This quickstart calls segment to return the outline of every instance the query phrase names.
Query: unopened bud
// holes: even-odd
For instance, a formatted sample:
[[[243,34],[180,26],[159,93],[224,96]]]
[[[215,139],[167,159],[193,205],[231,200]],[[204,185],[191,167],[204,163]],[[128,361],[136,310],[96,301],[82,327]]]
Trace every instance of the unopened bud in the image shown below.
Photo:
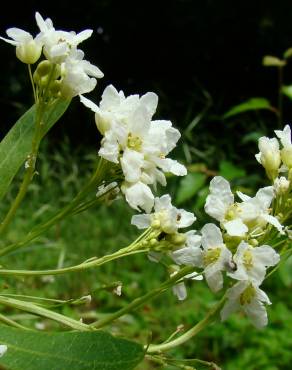
[[[290,186],[290,181],[285,178],[286,177],[281,176],[281,177],[276,179],[274,183],[274,187],[276,194],[283,194],[287,192]]]
[[[259,242],[255,239],[250,239],[249,242],[250,245],[254,247],[258,246]]]
[[[61,85],[61,81],[60,80],[57,80],[53,81],[50,85],[50,90],[53,96],[54,96],[58,97],[60,94]]]
[[[95,116],[95,120],[97,128],[102,135],[104,135],[106,131],[107,131],[110,129],[111,125],[111,120],[109,116],[107,119],[106,114],[101,115],[98,113],[96,113]]]
[[[149,243],[151,247],[152,247],[156,246],[158,242],[157,239],[155,239],[153,238],[149,240]]]
[[[161,223],[160,222],[157,218],[155,221],[154,219],[151,223],[151,227],[155,229],[159,229],[161,227]]]
[[[175,245],[181,245],[185,243],[186,242],[186,238],[185,234],[175,233],[177,234],[172,234],[167,237],[169,238],[167,238],[169,242]]]
[[[37,62],[41,55],[42,47],[41,45],[37,43],[33,39],[25,43],[22,43],[16,47],[16,55],[19,60],[26,64],[33,64]]]
[[[290,169],[292,168],[292,145],[291,145],[284,147],[281,151],[281,158],[284,164]]]

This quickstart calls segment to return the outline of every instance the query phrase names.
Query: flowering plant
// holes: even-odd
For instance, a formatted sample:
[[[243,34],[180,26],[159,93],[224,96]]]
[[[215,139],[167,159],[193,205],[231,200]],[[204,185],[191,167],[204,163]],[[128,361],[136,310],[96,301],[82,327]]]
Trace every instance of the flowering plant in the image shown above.
[[[32,330],[6,315],[0,315],[0,321],[7,325],[0,328],[0,364],[11,369],[68,369],[118,369],[134,369],[146,356],[155,362],[165,365],[171,363],[182,369],[192,369],[164,356],[165,352],[190,340],[218,316],[223,322],[236,311],[242,311],[257,329],[268,325],[266,306],[272,303],[261,287],[264,281],[291,253],[292,215],[292,154],[291,129],[287,124],[283,130],[275,130],[274,138],[260,137],[259,142],[259,153],[254,157],[264,168],[270,184],[258,190],[253,197],[239,192],[234,194],[228,181],[220,175],[212,178],[205,206],[206,213],[213,218],[213,223],[207,223],[199,230],[183,230],[192,226],[196,219],[193,213],[174,207],[170,195],[154,196],[158,184],[166,186],[166,174],[185,177],[188,168],[168,156],[180,140],[180,132],[167,120],[152,120],[158,106],[158,96],[152,92],[128,96],[111,85],[106,88],[99,103],[94,103],[83,95],[95,89],[98,78],[104,77],[99,68],[84,59],[84,52],[77,47],[92,35],[91,29],[79,33],[56,30],[52,21],[36,13],[35,17],[39,32],[35,37],[19,28],[7,29],[8,38],[0,38],[15,47],[17,58],[27,65],[34,96],[34,105],[15,125],[0,144],[0,152],[3,163],[0,167],[0,196],[4,196],[20,167],[24,165],[24,176],[18,192],[0,226],[0,232],[4,243],[7,231],[13,221],[35,175],[38,155],[42,139],[68,108],[72,98],[78,97],[81,103],[92,111],[98,131],[102,135],[96,168],[89,180],[72,200],[55,214],[36,226],[17,242],[1,246],[0,256],[5,256],[29,244],[61,220],[81,212],[102,202],[110,203],[122,197],[137,214],[132,217],[131,224],[144,231],[131,244],[99,258],[95,257],[73,266],[47,270],[15,270],[1,267],[0,276],[51,276],[96,268],[117,259],[144,252],[151,261],[165,265],[168,277],[159,287],[138,298],[119,310],[88,324],[34,302],[38,298],[0,294],[0,303],[5,307],[10,307],[55,321],[72,330],[47,334]],[[179,336],[171,338],[161,344],[146,343],[142,345],[114,337],[99,330],[123,315],[140,307],[170,287],[180,301],[187,298],[186,279],[198,284],[206,283],[212,292],[221,294],[219,301],[200,322]],[[202,360],[193,360],[193,364],[199,364],[215,368],[215,364]],[[89,295],[73,302],[78,303],[91,300]],[[116,286],[116,294],[121,295],[121,286]]]

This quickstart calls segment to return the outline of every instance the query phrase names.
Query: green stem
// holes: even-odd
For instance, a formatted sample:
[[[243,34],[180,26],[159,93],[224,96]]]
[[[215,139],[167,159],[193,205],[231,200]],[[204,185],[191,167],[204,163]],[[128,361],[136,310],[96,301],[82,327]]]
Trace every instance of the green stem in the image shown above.
[[[60,323],[73,329],[81,331],[89,331],[94,329],[88,325],[84,324],[81,322],[52,311],[31,303],[18,300],[6,297],[0,296],[0,304],[10,307],[14,308],[40,316],[47,318]]]
[[[24,326],[23,326],[20,324],[1,314],[0,315],[0,321],[9,326],[10,326],[21,329],[30,330],[32,330],[28,328]]]
[[[113,321],[129,312],[135,310],[141,306],[146,302],[152,299],[161,294],[174,285],[178,281],[182,279],[185,276],[189,274],[194,271],[194,268],[190,266],[181,269],[180,271],[157,288],[146,294],[140,297],[135,299],[129,304],[123,308],[113,313],[108,315],[104,318],[97,321],[89,325],[96,328],[100,328],[105,326]]]
[[[153,353],[167,351],[184,343],[196,335],[214,320],[216,315],[222,307],[225,301],[225,296],[223,296],[221,300],[211,309],[205,317],[192,328],[177,338],[169,342],[160,344],[158,345],[150,345],[147,350],[147,353]]]
[[[11,222],[24,197],[33,178],[35,172],[35,168],[36,160],[41,139],[42,138],[41,133],[42,120],[44,112],[43,102],[39,102],[36,106],[36,112],[35,131],[34,136],[32,142],[32,147],[31,152],[26,163],[27,165],[25,169],[25,174],[17,195],[13,202],[0,227],[0,234],[2,234],[7,228]]]
[[[46,270],[16,270],[0,269],[0,275],[26,276],[52,275],[57,275],[66,273],[70,272],[74,272],[103,265],[108,262],[127,256],[139,253],[148,252],[148,247],[141,243],[140,236],[136,241],[132,243],[128,246],[121,249],[111,254],[98,258],[94,257],[80,264],[73,266],[58,269]],[[145,234],[145,238],[148,236]]]
[[[37,103],[37,95],[34,82],[31,69],[31,65],[29,64],[28,63],[28,68],[30,80],[32,86],[34,98],[35,103]]]

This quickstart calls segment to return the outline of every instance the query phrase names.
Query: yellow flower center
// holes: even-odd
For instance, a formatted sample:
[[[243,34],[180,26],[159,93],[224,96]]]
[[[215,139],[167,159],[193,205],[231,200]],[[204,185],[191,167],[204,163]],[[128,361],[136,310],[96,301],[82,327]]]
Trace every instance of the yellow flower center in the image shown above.
[[[127,146],[131,149],[136,151],[140,151],[141,149],[142,144],[142,140],[137,136],[132,135],[132,133],[129,133],[128,135]]]
[[[206,251],[203,257],[203,261],[205,266],[207,266],[211,264],[216,262],[219,258],[221,253],[221,248],[217,247],[218,248],[211,248]]]
[[[255,296],[256,295],[256,291],[252,284],[250,284],[243,292],[240,296],[239,299],[240,304],[243,305],[250,304],[252,300]]]
[[[225,219],[228,221],[230,221],[238,217],[239,215],[242,211],[238,203],[231,204],[227,211],[225,215]]]
[[[243,263],[246,269],[249,270],[253,267],[253,256],[250,250],[246,250],[243,255]]]

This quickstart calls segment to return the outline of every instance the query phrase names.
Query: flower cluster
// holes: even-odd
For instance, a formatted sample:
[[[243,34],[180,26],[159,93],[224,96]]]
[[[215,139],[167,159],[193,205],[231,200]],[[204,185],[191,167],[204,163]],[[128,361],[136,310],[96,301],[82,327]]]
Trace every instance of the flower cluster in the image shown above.
[[[208,285],[212,291],[217,292],[223,288],[224,278],[223,271],[228,277],[238,281],[233,287],[227,290],[227,301],[221,313],[221,317],[224,321],[230,313],[240,308],[248,314],[255,326],[260,327],[267,324],[267,316],[264,303],[271,304],[266,295],[259,287],[263,281],[268,267],[276,265],[280,259],[279,255],[271,246],[265,245],[254,246],[247,235],[248,229],[241,237],[241,241],[237,239],[238,245],[234,249],[234,242],[224,241],[228,231],[223,223],[222,229],[212,223],[206,224],[199,233],[194,230],[179,234],[178,229],[190,226],[195,221],[195,217],[190,213],[183,210],[179,210],[172,206],[169,195],[165,195],[160,198],[155,198],[154,213],[133,216],[132,223],[141,229],[150,227],[161,230],[159,242],[152,244],[152,250],[159,251],[155,256],[158,260],[161,256],[162,252],[166,252],[169,257],[178,265],[193,266],[197,268],[196,274],[190,274],[189,278],[204,276]],[[185,289],[181,281],[176,287],[175,292],[181,300],[186,297]],[[211,186],[212,191],[216,189],[213,182]],[[260,219],[261,228],[264,222]],[[260,201],[258,205],[262,213]],[[206,204],[210,205],[208,199]]]
[[[46,60],[41,62],[38,66],[34,74],[34,81],[39,89],[45,86],[48,91],[48,84],[52,94],[59,95],[70,98],[82,94],[92,91],[95,87],[97,82],[95,78],[102,78],[103,74],[100,69],[84,59],[84,55],[83,51],[77,48],[79,44],[90,37],[93,31],[88,29],[78,33],[54,29],[52,20],[48,18],[44,20],[37,11],[35,15],[37,25],[40,31],[35,37],[23,30],[18,28],[9,28],[6,32],[10,39],[1,37],[1,39],[15,46],[17,57],[24,63],[29,64],[34,64],[41,58],[42,51]]]
[[[166,157],[175,147],[180,137],[179,131],[172,127],[171,121],[161,120],[152,120],[158,104],[158,98],[155,93],[149,92],[142,96],[136,95],[125,96],[122,91],[118,92],[111,84],[105,89],[99,106],[82,96],[81,101],[88,107],[95,112],[95,120],[98,129],[103,136],[99,155],[109,161],[120,165],[123,172],[123,180],[121,188],[130,206],[135,209],[143,209],[149,213],[154,203],[154,197],[150,188],[151,184],[155,188],[157,184],[166,185],[165,171],[183,177],[187,172],[185,167],[176,161]]]
[[[151,260],[158,261],[167,255],[176,265],[170,264],[171,275],[177,274],[180,266],[193,266],[195,271],[184,278],[201,279],[203,275],[208,285],[213,292],[218,292],[224,287],[224,279],[231,279],[236,282],[225,293],[225,304],[221,312],[221,317],[224,321],[232,312],[241,310],[249,316],[253,324],[259,328],[265,326],[268,320],[265,305],[272,304],[265,292],[260,288],[266,276],[267,269],[278,264],[280,260],[280,255],[272,246],[268,245],[269,240],[277,240],[276,246],[285,243],[286,238],[291,236],[291,230],[285,224],[285,220],[291,219],[291,159],[292,155],[291,132],[290,127],[286,126],[283,131],[277,130],[276,134],[280,141],[275,139],[260,138],[259,143],[260,152],[257,156],[258,161],[264,166],[269,176],[273,181],[273,185],[259,189],[253,198],[238,191],[235,196],[232,192],[229,182],[221,176],[214,177],[210,183],[210,193],[206,199],[205,212],[219,222],[219,227],[212,223],[208,223],[199,231],[191,230],[182,234],[179,229],[191,226],[195,220],[195,216],[190,213],[172,206],[170,195],[165,195],[154,200],[154,212],[132,216],[132,223],[140,229],[149,228],[161,231],[155,243],[151,241],[150,256]],[[174,288],[174,292],[180,300],[186,298],[186,290],[182,280]],[[276,147],[279,152],[269,153],[270,149]],[[272,164],[277,162],[277,168]],[[285,176],[277,177],[280,173]]]

